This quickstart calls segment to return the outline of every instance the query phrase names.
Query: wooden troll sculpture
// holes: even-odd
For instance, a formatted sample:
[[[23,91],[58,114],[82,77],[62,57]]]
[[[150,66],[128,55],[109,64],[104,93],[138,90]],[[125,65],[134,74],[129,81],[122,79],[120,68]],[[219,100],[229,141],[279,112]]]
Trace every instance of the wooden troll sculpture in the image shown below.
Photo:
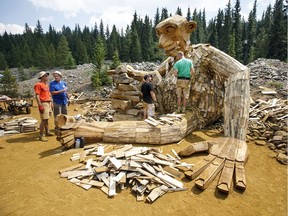
[[[132,84],[136,80],[141,81],[146,73],[153,74],[153,81],[156,88],[160,113],[168,113],[174,111],[176,107],[176,79],[173,72],[174,59],[179,51],[184,51],[186,58],[192,59],[196,73],[191,81],[190,104],[185,116],[172,124],[153,126],[142,121],[98,122],[89,123],[82,121],[76,121],[68,116],[58,116],[58,125],[61,129],[57,138],[62,145],[69,146],[73,144],[76,137],[83,137],[87,140],[121,143],[165,144],[178,142],[193,131],[203,127],[220,118],[224,114],[224,137],[214,139],[202,142],[194,143],[179,152],[179,156],[187,156],[199,151],[209,151],[208,158],[184,173],[187,177],[195,180],[196,186],[205,189],[221,171],[221,175],[218,184],[218,189],[228,193],[231,187],[232,178],[235,173],[235,186],[241,189],[246,189],[244,165],[248,157],[248,152],[245,140],[249,114],[250,91],[249,86],[249,69],[227,54],[207,44],[190,45],[190,35],[197,25],[194,21],[187,21],[183,16],[175,15],[161,22],[155,27],[159,38],[159,45],[169,57],[153,72],[138,71],[129,66],[122,65],[112,72],[117,91],[130,88],[134,93],[137,89]],[[124,100],[129,94],[118,93],[112,97]],[[134,96],[130,99],[136,103],[141,98]]]

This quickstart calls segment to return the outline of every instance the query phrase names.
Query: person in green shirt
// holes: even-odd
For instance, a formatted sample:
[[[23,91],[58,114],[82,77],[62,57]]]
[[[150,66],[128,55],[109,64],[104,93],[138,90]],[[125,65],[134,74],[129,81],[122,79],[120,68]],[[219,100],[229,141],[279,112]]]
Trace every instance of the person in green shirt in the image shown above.
[[[175,63],[173,67],[174,69],[174,74],[177,78],[177,87],[176,91],[177,99],[177,112],[180,113],[181,111],[182,97],[183,95],[183,105],[182,112],[184,113],[186,112],[187,102],[188,98],[189,98],[191,82],[190,82],[192,77],[195,73],[193,66],[193,62],[189,59],[185,58],[183,51],[179,51],[177,55],[177,56],[179,60]]]

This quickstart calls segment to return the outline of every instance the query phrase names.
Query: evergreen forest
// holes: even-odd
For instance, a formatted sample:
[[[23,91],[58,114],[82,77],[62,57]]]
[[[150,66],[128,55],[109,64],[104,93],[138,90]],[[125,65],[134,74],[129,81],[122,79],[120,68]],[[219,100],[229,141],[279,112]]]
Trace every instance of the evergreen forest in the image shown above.
[[[180,8],[175,8],[175,11],[170,12],[165,8],[159,9],[158,7],[153,18],[147,16],[140,18],[135,11],[130,25],[127,25],[126,29],[118,29],[114,24],[111,28],[103,22],[95,23],[94,27],[90,28],[86,26],[82,29],[76,24],[74,30],[64,25],[60,31],[56,31],[50,24],[48,31],[44,32],[39,20],[33,32],[26,22],[23,34],[17,34],[13,35],[6,32],[0,36],[0,71],[9,68],[33,68],[36,70],[48,70],[56,67],[65,69],[74,68],[79,64],[92,63],[98,67],[103,65],[103,60],[111,60],[124,62],[161,61],[166,58],[162,50],[157,47],[158,39],[155,30],[155,26],[161,21],[175,14],[178,14],[197,22],[197,28],[191,35],[191,44],[204,43],[209,43],[245,64],[246,64],[258,58],[269,58],[278,59],[282,61],[287,61],[287,5],[284,4],[284,0],[275,0],[274,5],[269,5],[262,15],[261,19],[257,20],[256,16],[257,8],[257,0],[255,0],[253,8],[249,14],[248,21],[241,16],[241,9],[240,0],[237,0],[234,6],[229,1],[224,10],[218,10],[217,16],[207,21],[205,9],[200,10],[187,8],[185,12]]]

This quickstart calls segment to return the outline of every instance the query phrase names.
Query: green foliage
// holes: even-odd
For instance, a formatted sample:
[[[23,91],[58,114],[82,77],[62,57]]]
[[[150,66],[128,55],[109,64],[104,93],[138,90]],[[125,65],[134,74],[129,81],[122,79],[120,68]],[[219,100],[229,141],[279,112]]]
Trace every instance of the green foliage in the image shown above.
[[[274,87],[278,90],[283,88],[284,86],[285,85],[281,82],[277,81],[271,81],[273,82],[269,82],[268,85],[269,86]]]
[[[37,73],[38,69],[36,67],[32,66],[33,67],[30,67],[28,71],[29,71],[29,78],[30,78],[34,77]]]
[[[47,54],[48,60],[48,66],[49,68],[53,68],[55,66],[56,58],[55,49],[52,43],[48,46]]]
[[[23,81],[29,79],[29,77],[27,73],[25,72],[23,67],[19,67],[18,70],[18,79],[19,81]]]
[[[35,66],[36,66],[41,69],[43,70],[47,68],[48,68],[49,64],[48,54],[45,46],[42,42],[40,42],[37,47],[34,54],[35,62]]]
[[[92,61],[95,65],[97,70],[98,70],[99,73],[101,69],[104,64],[105,54],[106,54],[105,49],[102,38],[101,37],[100,35],[97,39],[93,52],[93,57]]]
[[[82,31],[78,24],[73,31],[68,26],[63,26],[61,31],[57,31],[50,25],[47,33],[44,33],[40,21],[37,21],[34,31],[26,22],[23,34],[13,35],[6,32],[0,36],[0,69],[20,67],[28,68],[34,66],[40,69],[51,69],[57,67],[74,68],[75,64],[94,63],[97,67],[99,72],[103,66],[103,59],[109,60],[113,60],[115,50],[118,50],[119,60],[123,62],[148,61],[162,60],[166,58],[162,49],[158,47],[158,38],[155,28],[159,22],[169,17],[172,13],[165,8],[157,9],[152,21],[147,15],[145,18],[139,17],[135,11],[131,24],[124,30],[119,31],[115,25],[110,30],[107,24],[105,29],[102,20],[91,29],[85,26]],[[283,0],[276,0],[273,9],[270,4],[260,20],[256,20],[257,2],[255,0],[253,8],[250,12],[248,21],[245,21],[241,11],[240,0],[232,1],[230,0],[224,9],[219,9],[217,15],[207,22],[205,9],[199,11],[195,8],[192,15],[189,6],[187,9],[187,14],[186,18],[197,22],[197,28],[191,35],[190,40],[192,44],[203,43],[209,43],[234,57],[245,64],[258,58],[273,58],[283,61],[287,60],[287,2],[285,6]],[[182,8],[177,7],[176,14],[186,14]],[[230,3],[235,1],[235,6]],[[99,54],[94,51],[96,50],[101,52]],[[209,23],[207,27],[205,23]]]
[[[100,77],[102,84],[103,85],[110,85],[112,84],[112,80],[111,77],[108,76],[107,70],[108,70],[107,66],[103,68],[103,71],[102,69],[100,73]]]
[[[112,83],[112,81],[111,77],[108,76],[107,70],[108,68],[106,67],[102,68],[99,73],[99,71],[97,67],[94,67],[93,74],[91,77],[92,86],[96,89],[99,89],[100,86],[109,85],[113,84]]]
[[[26,98],[31,98],[33,96],[32,91],[31,89],[27,89],[23,94],[20,95]]]
[[[14,75],[13,76],[11,72],[7,67],[3,73],[2,72],[3,77],[0,80],[1,87],[0,90],[0,94],[9,96],[9,97],[13,98],[17,96],[18,94],[18,84]]]
[[[58,44],[56,55],[56,66],[63,67],[67,67],[68,62],[66,62],[71,60],[70,58],[72,57],[70,49],[68,45],[68,43],[66,37],[63,35],[62,35]]]
[[[287,59],[287,14],[285,14],[284,6],[283,4],[283,0],[276,0],[274,7],[274,9],[272,19],[272,23],[269,34],[269,51],[267,57],[272,58],[278,59],[284,61],[288,60]],[[287,7],[286,5],[286,9],[287,11]]]
[[[30,47],[29,47],[27,42],[26,42],[23,47],[21,54],[21,65],[26,68],[27,68],[32,65],[33,65],[33,61],[34,63],[33,59],[32,54]]]
[[[0,52],[0,69],[3,70],[8,66],[7,62],[3,53],[4,52]]]
[[[115,50],[114,53],[113,58],[113,62],[110,67],[112,69],[114,69],[118,67],[121,63],[120,58],[119,60],[119,55],[118,50]]]
[[[93,75],[91,77],[92,86],[97,89],[98,88],[102,85],[102,83],[100,79],[100,73],[96,71],[97,72],[93,72]]]
[[[67,69],[74,69],[76,68],[76,64],[74,59],[71,54],[72,53],[69,53],[66,58],[64,65],[64,68]]]

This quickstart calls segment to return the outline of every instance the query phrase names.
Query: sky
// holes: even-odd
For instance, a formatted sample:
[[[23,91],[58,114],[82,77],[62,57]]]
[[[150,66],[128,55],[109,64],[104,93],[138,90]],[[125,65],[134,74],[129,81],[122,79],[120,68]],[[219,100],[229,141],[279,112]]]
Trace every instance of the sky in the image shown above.
[[[175,14],[177,7],[181,8],[183,16],[186,16],[189,7],[192,14],[195,8],[199,11],[206,10],[206,20],[208,21],[216,16],[219,9],[224,9],[230,0],[100,0],[15,0],[0,0],[0,32],[1,36],[5,32],[13,34],[22,34],[26,22],[33,30],[39,20],[44,32],[48,31],[49,23],[55,30],[60,31],[64,25],[70,27],[72,31],[78,23],[81,29],[85,26],[93,28],[96,22],[98,27],[102,18],[104,27],[109,26],[110,30],[114,24],[118,30],[125,30],[127,26],[131,24],[135,10],[137,15],[144,19],[146,14],[153,20],[158,7],[161,14],[161,8],[167,8],[169,14]],[[273,9],[273,7],[276,0],[257,0],[257,19],[261,19],[262,14],[270,3]],[[240,0],[241,9],[241,13],[246,20],[253,7],[254,0]],[[236,0],[231,0],[231,6],[234,7]]]

